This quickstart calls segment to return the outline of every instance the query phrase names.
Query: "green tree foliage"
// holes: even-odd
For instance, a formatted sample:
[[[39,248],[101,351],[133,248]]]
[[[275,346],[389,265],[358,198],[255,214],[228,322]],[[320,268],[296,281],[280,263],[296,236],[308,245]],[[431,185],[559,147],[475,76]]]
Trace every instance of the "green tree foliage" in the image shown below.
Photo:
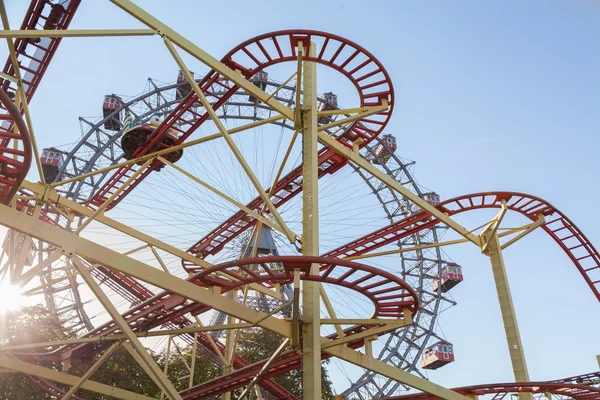
[[[26,307],[17,312],[7,312],[0,315],[0,345],[14,345],[66,339],[72,337],[72,333],[61,324],[61,322],[40,305],[33,307]],[[43,394],[28,378],[21,374],[10,372],[1,372],[0,377],[0,399],[23,400],[51,400],[51,396]],[[59,368],[59,363],[46,363],[40,364],[48,368]]]
[[[159,398],[160,391],[153,381],[132,357],[126,349],[122,346],[117,349],[111,355],[90,378],[91,380],[151,397]],[[92,392],[81,390],[76,393],[81,397],[90,400],[113,400],[113,397],[107,396]],[[85,363],[78,363],[72,366],[68,373],[77,375],[81,375],[92,365],[93,361]],[[159,359],[158,355],[151,353],[154,359]]]
[[[57,319],[41,306],[23,308],[18,312],[13,312],[0,316],[0,345],[11,345],[71,339],[74,335]],[[160,390],[124,347],[119,347],[92,376],[91,380],[159,399]],[[270,357],[282,342],[281,336],[261,329],[240,330],[237,348],[237,353],[251,364]],[[55,398],[43,393],[23,374],[8,372],[0,372],[0,399],[23,400],[50,400]],[[168,376],[179,392],[189,387],[189,365],[191,365],[192,349],[188,346],[183,346],[179,340],[179,346],[173,345],[169,357]],[[193,386],[216,378],[222,374],[222,368],[210,356],[202,355],[196,358]],[[291,393],[302,398],[302,374],[300,369],[274,377],[275,381]],[[72,360],[68,373],[80,376],[96,361],[99,356],[87,361]],[[322,367],[323,378],[322,385],[323,399],[329,400],[334,398],[331,382],[326,369]],[[76,395],[89,400],[113,400],[114,398],[80,389]],[[166,360],[166,350],[159,354],[150,353],[162,369]],[[39,364],[49,368],[62,370],[62,364],[49,362]],[[42,348],[34,351],[47,351]],[[237,391],[233,398],[241,392]]]
[[[277,349],[282,342],[281,336],[269,331],[258,328],[246,330],[240,332],[238,351],[240,356],[250,363],[257,362],[270,357]],[[289,392],[302,399],[302,371],[299,369],[274,377],[273,380],[283,387]],[[322,399],[329,400],[334,398],[331,379],[330,381],[326,368],[322,364]],[[290,349],[289,345],[285,351]]]
[[[183,348],[173,345],[169,359],[169,363],[168,374],[169,378],[177,390],[182,391],[189,388],[189,366],[191,366],[192,354],[192,348],[188,346]],[[195,362],[193,386],[197,385],[215,378],[222,374],[222,370],[221,366],[215,363],[209,356],[197,357]],[[158,361],[163,369],[166,358],[166,352],[162,352]]]

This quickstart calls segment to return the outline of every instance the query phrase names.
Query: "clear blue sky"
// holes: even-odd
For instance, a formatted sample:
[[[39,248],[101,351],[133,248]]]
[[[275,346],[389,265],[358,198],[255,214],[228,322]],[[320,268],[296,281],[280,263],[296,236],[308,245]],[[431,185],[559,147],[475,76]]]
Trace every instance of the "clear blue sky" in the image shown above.
[[[417,161],[416,176],[420,184],[437,191],[443,198],[487,190],[521,191],[545,198],[570,217],[596,245],[600,245],[597,174],[600,167],[598,153],[600,129],[600,0],[546,0],[490,2],[326,1],[284,2],[280,1],[172,2],[139,0],[139,4],[219,59],[239,42],[268,31],[291,28],[306,28],[327,31],[349,38],[371,51],[386,67],[394,83],[396,94],[395,113],[386,131],[398,136],[400,156]],[[551,379],[598,369],[594,356],[600,353],[600,307],[566,256],[539,231],[507,250],[505,257],[532,380]],[[156,37],[133,39],[65,39],[32,104],[41,146],[75,142],[79,134],[78,115],[99,115],[102,95],[112,92],[133,95],[141,91],[147,76],[173,82],[177,68]],[[511,380],[512,374],[489,264],[475,249],[465,245],[447,250],[450,256],[465,267],[466,280],[452,292],[459,305],[443,315],[440,323],[446,337],[455,344],[456,364],[430,374],[430,379],[449,386]],[[85,0],[71,28],[107,28],[140,27],[130,17],[106,2]],[[7,1],[14,29],[24,10],[22,1]],[[479,225],[467,218],[460,221]]]

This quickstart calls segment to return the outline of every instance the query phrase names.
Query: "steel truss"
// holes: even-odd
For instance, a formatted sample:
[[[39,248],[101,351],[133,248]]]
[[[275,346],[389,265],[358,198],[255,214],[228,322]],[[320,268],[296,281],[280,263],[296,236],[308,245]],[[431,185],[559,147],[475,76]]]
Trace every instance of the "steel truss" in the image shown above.
[[[120,143],[122,131],[110,133],[103,129],[104,123],[124,111],[144,121],[154,114],[168,115],[182,101],[175,98],[176,89],[184,86],[186,82],[157,86],[150,77],[148,83],[150,90],[133,99],[123,102],[120,109],[95,122],[82,118],[82,127],[88,127],[82,134],[82,140],[67,154],[65,163],[57,175],[69,178],[80,176],[124,161]],[[449,305],[454,304],[442,292],[430,290],[431,280],[438,278],[446,262],[441,251],[434,249],[433,254],[423,255],[424,250],[417,250],[410,255],[401,254],[400,258],[403,277],[417,288],[423,308],[415,317],[415,324],[391,334],[378,358],[387,362],[395,362],[399,368],[420,374],[417,368],[421,352],[427,345],[431,337],[437,337],[434,331],[437,316],[444,301]],[[381,204],[389,221],[393,222],[414,212],[414,204],[350,162],[352,167],[372,190]],[[247,92],[239,89],[218,111],[221,119],[260,121],[272,118],[277,114],[273,109],[263,104],[249,101]],[[66,197],[82,203],[89,201],[106,180],[111,171],[106,172],[57,187],[57,191]],[[388,175],[422,197],[423,192],[414,182],[411,170],[414,163],[405,161],[394,153],[387,162],[375,163]],[[290,107],[294,105],[297,87],[273,82],[266,82],[266,92],[272,92],[280,88],[274,98]],[[399,247],[408,247],[420,244],[438,242],[438,231],[445,227],[434,227],[429,230],[417,233],[413,237],[398,243]],[[374,389],[368,390],[380,397],[391,395],[403,389],[395,382],[389,380],[389,384],[380,382],[376,385],[386,388],[381,391]],[[366,146],[362,151],[364,158],[375,159],[379,158],[374,149],[379,145],[386,145],[378,136],[371,145]],[[375,385],[375,375],[369,374],[352,385],[346,395],[366,385]],[[231,82],[224,80],[219,84],[212,85],[211,91],[221,97],[225,92],[224,86],[231,86]],[[272,124],[293,130],[293,124],[287,119],[272,122]],[[217,313],[213,321],[215,325],[223,324],[226,315]],[[263,297],[263,302],[267,301],[272,309],[277,307],[282,303]],[[74,302],[73,307],[86,318],[82,304]],[[124,296],[134,303],[137,299],[125,292]],[[76,286],[69,286],[72,293],[77,296]],[[250,299],[248,304],[259,305],[259,301]]]
[[[393,91],[385,70],[368,52],[351,42],[335,36],[312,31],[283,31],[258,37],[240,45],[219,62],[128,0],[111,1],[148,26],[151,30],[77,31],[44,30],[2,32],[8,38],[126,35],[149,35],[157,31],[185,74],[192,90],[150,137],[147,147],[136,150],[133,162],[123,163],[85,205],[66,199],[53,190],[54,185],[33,184],[4,168],[3,203],[0,207],[0,224],[54,247],[48,257],[25,272],[22,261],[9,254],[12,282],[23,286],[58,258],[64,258],[74,274],[80,274],[114,321],[89,334],[85,341],[54,343],[58,350],[48,353],[12,353],[16,358],[0,355],[0,366],[38,376],[34,381],[50,393],[68,397],[80,387],[126,399],[141,397],[88,380],[93,370],[80,378],[30,364],[25,361],[65,360],[74,355],[93,354],[108,348],[103,342],[109,335],[128,340],[123,344],[166,395],[173,399],[225,394],[247,385],[246,393],[261,379],[265,389],[275,396],[287,395],[267,378],[303,366],[305,399],[320,398],[320,359],[333,356],[446,400],[465,400],[460,392],[448,390],[373,357],[371,339],[413,323],[413,315],[418,315],[419,297],[406,281],[385,272],[347,260],[375,256],[372,251],[391,243],[401,243],[398,253],[416,265],[404,270],[404,276],[418,282],[432,275],[413,272],[429,259],[420,250],[441,245],[421,234],[443,224],[465,238],[452,243],[471,242],[489,256],[496,280],[515,377],[528,376],[504,269],[501,251],[539,226],[551,235],[569,256],[599,300],[600,255],[571,221],[545,201],[524,194],[504,192],[474,194],[432,205],[385,172],[375,168],[361,153],[384,128],[393,107]],[[167,161],[161,155],[196,143],[182,143],[202,122],[210,118],[218,126],[219,136],[227,141],[259,193],[259,197],[219,228],[188,250],[196,257],[106,217],[104,211],[116,206],[144,178]],[[190,326],[185,315],[197,316],[213,308],[239,321],[273,331],[291,342],[294,350],[282,354],[282,346],[270,359],[227,373],[220,378],[178,394],[138,340],[141,331],[168,325]],[[302,236],[294,236],[279,216],[276,207],[300,192],[286,189],[291,182],[299,183],[296,170],[273,185],[268,194],[257,182],[215,111],[237,92],[238,87],[277,111],[284,118],[294,122],[294,128],[302,133],[304,165],[302,174],[304,214]],[[329,258],[318,257],[317,206],[317,179],[335,172],[350,162],[406,199],[409,212],[390,225],[328,253]],[[303,256],[273,259],[277,268],[266,267],[264,258],[212,266],[203,257],[217,252],[232,233],[260,227],[265,220],[302,245]],[[103,224],[182,259],[183,266],[194,272],[187,281],[97,244],[78,235],[92,221]],[[338,113],[346,117],[317,127],[315,62],[335,68],[354,83],[361,99],[361,108]],[[297,353],[300,344],[299,306],[296,295],[291,322],[250,308],[223,294],[244,286],[266,294],[274,284],[293,282],[295,292],[304,289],[302,351]],[[246,80],[258,70],[282,61],[298,61],[298,77],[303,76],[305,104],[300,108],[300,95],[297,91],[294,111]],[[371,319],[338,320],[326,296],[318,291],[323,282],[354,288],[372,300],[376,310]],[[457,223],[452,217],[461,212],[485,208],[498,208],[498,214],[477,234]],[[107,279],[140,304],[121,316],[100,288],[95,278]],[[13,111],[6,95],[0,98],[18,129],[2,137],[17,146],[36,142],[20,116]],[[214,69],[199,83],[195,82],[180,58],[176,46]],[[516,211],[531,219],[531,224],[499,233],[500,225],[507,211]],[[179,129],[182,135],[174,147],[148,155],[170,129]],[[336,333],[324,338],[319,336],[321,296],[329,314],[328,322],[336,326]],[[10,49],[15,80],[26,119],[30,118],[14,49]],[[207,97],[210,88],[224,77],[235,83],[211,105]],[[31,153],[12,154],[22,157],[20,175],[28,169]],[[346,124],[350,127],[334,138],[327,132],[328,128]],[[72,232],[63,228],[77,216],[86,216]],[[46,383],[48,379],[71,385],[70,393]],[[154,297],[138,280],[165,290]],[[263,43],[267,39],[274,40],[276,52],[269,52]],[[249,57],[252,68],[242,67],[241,53]],[[192,335],[194,343],[207,337],[198,330]],[[257,213],[270,213],[277,222],[271,223]],[[531,396],[530,392],[516,388],[522,400]],[[346,68],[358,56],[364,59],[358,66]],[[244,262],[262,266],[262,270],[249,269]],[[337,57],[346,45],[350,50],[346,57]],[[324,55],[327,45],[333,46],[333,54]],[[229,324],[222,328],[238,329],[240,324]],[[263,53],[251,54],[251,44]],[[317,139],[326,147],[317,152]],[[334,274],[338,267],[346,268],[345,272]],[[201,102],[204,111],[193,111]],[[20,197],[12,198],[19,185]],[[365,346],[364,355],[354,349]],[[360,81],[380,75],[369,83]],[[350,328],[340,329],[344,324],[356,324]],[[3,24],[8,28],[2,6]],[[188,336],[192,330],[179,330]],[[227,353],[233,348],[228,340]]]

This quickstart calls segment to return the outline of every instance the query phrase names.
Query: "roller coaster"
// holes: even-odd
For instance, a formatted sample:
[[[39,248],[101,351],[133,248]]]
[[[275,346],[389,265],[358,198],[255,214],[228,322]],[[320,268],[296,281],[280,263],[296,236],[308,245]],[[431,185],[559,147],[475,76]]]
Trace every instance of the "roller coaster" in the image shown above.
[[[42,301],[76,336],[66,341],[0,345],[0,368],[23,374],[43,393],[62,399],[77,399],[80,388],[121,399],[151,398],[89,379],[117,347],[124,346],[169,399],[249,398],[296,399],[271,378],[293,370],[302,370],[303,399],[321,399],[321,360],[329,359],[354,365],[360,371],[338,397],[349,399],[463,399],[486,395],[498,400],[513,394],[524,400],[537,396],[600,400],[600,372],[542,382],[530,381],[501,252],[537,229],[547,232],[574,265],[596,299],[600,301],[600,253],[571,220],[547,201],[529,194],[503,191],[467,194],[447,200],[415,183],[411,162],[400,157],[395,137],[385,131],[394,109],[394,88],[387,70],[369,51],[349,40],[330,33],[300,29],[270,32],[242,42],[218,60],[129,0],[107,0],[147,27],[143,29],[87,30],[68,29],[82,1],[32,0],[19,30],[11,30],[3,1],[0,9],[9,55],[0,80],[0,224],[9,229],[4,242],[0,280]],[[102,118],[80,118],[82,130],[77,143],[68,150],[57,146],[38,150],[29,105],[63,38],[105,37],[147,36],[162,42],[179,67],[176,83],[164,84],[148,78],[146,90],[133,98],[107,93],[102,103]],[[440,313],[456,304],[450,294],[463,279],[464,270],[441,250],[461,242],[477,246],[492,264],[515,381],[447,389],[428,380],[425,371],[450,365],[459,355],[437,327]],[[195,385],[179,392],[146,349],[148,337],[193,347],[193,357],[207,357],[223,368],[221,377]],[[281,336],[281,347],[267,359],[250,364],[236,352],[236,333],[245,329],[266,329]],[[356,106],[344,109],[331,87],[317,93],[317,73],[323,68],[332,69],[355,92]],[[479,210],[497,210],[497,215],[477,228],[466,228],[455,220],[458,215]],[[71,360],[95,360],[91,369],[81,377],[69,374]],[[184,53],[211,70],[197,77],[180,55]],[[528,221],[518,228],[500,226],[509,213]],[[272,78],[288,67],[291,73],[283,82]],[[62,371],[39,365],[49,361],[62,363]],[[33,164],[40,182],[26,180]],[[441,241],[446,233],[459,238]],[[357,203],[364,216],[357,219]]]

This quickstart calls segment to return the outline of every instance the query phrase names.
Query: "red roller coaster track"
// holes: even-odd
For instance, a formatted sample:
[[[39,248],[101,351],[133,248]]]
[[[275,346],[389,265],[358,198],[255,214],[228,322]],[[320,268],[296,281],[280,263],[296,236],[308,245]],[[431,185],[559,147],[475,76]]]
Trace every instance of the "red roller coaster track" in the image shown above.
[[[356,124],[338,139],[350,142],[359,137],[363,138],[364,146],[381,132],[389,119],[393,105],[393,91],[390,79],[384,68],[370,53],[351,42],[334,35],[314,31],[296,30],[277,32],[254,38],[233,49],[223,60],[224,64],[241,70],[246,78],[270,65],[295,59],[295,45],[298,40],[309,40],[319,38],[323,40],[322,50],[316,58],[306,57],[305,58],[334,68],[350,79],[359,92],[362,106],[380,105],[385,98],[391,109],[362,120],[360,126]],[[182,135],[179,142],[183,141],[208,118],[208,113],[199,114],[192,110],[197,104],[197,98],[193,92],[185,98],[156,131],[147,147],[138,151],[136,155],[140,156],[150,151],[168,130],[176,123],[181,127],[189,127]],[[133,302],[138,302],[152,297],[150,292],[136,281],[117,271],[111,271],[102,266],[95,275],[116,291]],[[102,204],[134,171],[135,165],[119,169],[88,204],[93,207]],[[221,105],[238,90],[237,86],[227,87],[225,95],[217,96],[210,90],[213,84],[223,85],[220,75],[213,71],[201,81],[200,86],[207,96],[214,99],[213,108],[217,109]],[[320,156],[320,171],[327,167],[327,173],[332,173],[346,162],[330,151]],[[153,165],[115,199],[108,208],[112,208],[153,170]],[[255,65],[252,69],[244,68],[233,59],[241,54],[248,55]],[[79,2],[70,4],[67,23],[59,24],[58,29],[66,29]],[[45,64],[39,71],[44,72],[60,40],[52,40],[52,50],[44,60]],[[33,14],[39,18],[39,11],[34,7],[27,12],[26,21],[30,21]],[[261,51],[262,55],[252,55],[249,50],[255,44]],[[339,56],[344,48],[353,50],[347,58]],[[22,29],[33,29],[36,23],[25,22]],[[269,52],[265,43],[270,40],[275,44],[275,48]],[[325,48],[335,49],[332,55],[325,55]],[[19,186],[14,181],[6,187],[11,189]],[[337,168],[333,168],[333,159],[338,163]],[[353,66],[352,61],[361,61]],[[49,221],[52,219],[41,216],[45,220]],[[281,192],[276,192],[275,197],[279,196]],[[258,61],[264,57],[264,62]],[[40,81],[36,79],[35,86]]]
[[[539,213],[548,216],[555,216],[542,226],[567,254],[583,276],[597,299],[600,300],[598,289],[599,278],[595,278],[590,274],[600,272],[599,262],[600,256],[594,247],[585,236],[565,215],[546,202],[536,197],[520,193],[502,192],[490,192],[461,196],[444,202],[437,207],[452,215],[471,210],[490,208],[501,208],[502,200],[506,201],[508,209],[522,214],[533,221],[537,221]],[[347,245],[323,255],[328,258],[337,257],[344,257],[365,254],[390,243],[394,243],[419,231],[436,225],[441,222],[425,212],[421,212],[365,236]],[[245,381],[239,379],[241,375],[232,374],[228,377],[219,378],[219,382],[208,383],[184,393],[195,394],[191,398],[203,398],[203,394],[214,393],[216,389],[220,393],[243,386]],[[272,367],[280,373],[288,371],[299,367],[301,358],[293,353],[287,353],[281,356],[281,362]],[[259,363],[244,369],[244,373],[251,377],[263,366]],[[585,260],[590,260],[586,266],[581,263]],[[584,253],[573,253],[578,249]]]
[[[17,134],[13,131],[17,118],[4,105],[0,110],[0,203],[7,205],[16,193],[20,184],[27,174],[31,161],[31,146],[27,132],[20,125]],[[14,42],[16,56],[20,63],[20,71],[25,97],[29,103],[40,82],[61,41],[60,38],[46,39],[45,45],[28,39],[18,38]],[[32,30],[47,20],[49,13],[49,3],[45,0],[33,0],[30,5],[20,29],[25,30]],[[56,25],[56,29],[66,29],[69,25],[75,12],[79,6],[80,0],[72,0]],[[0,88],[6,92],[14,95],[16,91],[16,84],[7,79],[0,78]],[[9,56],[2,71],[9,76],[16,78],[16,72]],[[25,59],[31,60],[27,67],[22,64]],[[33,54],[27,51],[33,49]]]
[[[364,146],[381,132],[389,119],[393,105],[393,90],[389,77],[381,65],[370,53],[351,42],[333,35],[313,31],[297,30],[271,33],[249,40],[228,53],[223,60],[226,65],[240,70],[247,79],[258,71],[276,63],[295,60],[294,45],[297,41],[324,40],[319,55],[312,60],[330,66],[348,77],[357,88],[363,106],[376,105],[387,99],[390,110],[362,120],[338,139],[347,144],[358,137],[364,138]],[[595,248],[567,217],[542,200],[525,194],[504,192],[493,192],[465,196],[446,201],[437,207],[451,215],[470,210],[486,208],[499,208],[503,199],[511,210],[516,211],[535,221],[539,215],[555,216],[542,226],[568,255],[600,301],[600,258]],[[144,327],[149,328],[165,324],[189,324],[183,315],[190,313],[195,316],[207,310],[207,306],[196,304],[185,305],[183,299],[166,292],[152,297],[150,292],[133,280],[115,273],[111,275],[108,269],[102,274],[116,282],[139,301],[145,301],[126,313],[127,319],[132,325],[144,318]],[[363,254],[440,222],[428,214],[421,212],[357,240],[350,244],[327,254],[328,258]],[[31,158],[29,153],[15,154],[11,148],[11,141],[23,141],[23,148],[30,148],[22,137],[11,132],[15,118],[9,114],[2,114],[2,121],[10,121],[10,129],[5,124],[0,132],[0,152],[19,156],[17,163],[3,155],[0,181],[3,185],[0,201],[6,204],[17,187]],[[192,108],[199,103],[192,91],[176,108],[156,131],[147,147],[138,151],[137,155],[144,155],[159,143],[162,136],[176,123],[183,128],[180,143],[209,118],[207,114],[197,114]],[[236,372],[183,392],[185,398],[205,398],[243,386],[265,362],[247,366],[239,357],[236,361]],[[33,76],[26,83],[26,97],[30,99],[38,85],[61,40],[51,38],[49,47],[41,48],[31,41],[19,39],[15,42],[18,55],[39,63],[39,68],[22,68]],[[234,216],[210,235],[210,241],[201,241],[189,251],[205,254],[217,253],[222,247],[222,243],[238,231],[240,218]],[[130,166],[117,171],[91,201],[92,207],[101,204],[124,183],[136,167]],[[200,82],[201,89],[214,100],[214,109],[218,108],[237,90],[237,86],[226,86],[226,93],[217,97],[210,89],[215,85],[225,85],[214,70]],[[300,367],[300,355],[290,352],[285,354],[268,369],[264,379]],[[276,185],[276,205],[282,204],[298,193],[299,189],[290,191],[289,186],[299,185],[293,171]],[[319,158],[321,174],[332,173],[345,164],[345,160],[328,149],[323,149]],[[21,29],[34,29],[43,17],[42,8],[47,2],[43,0],[33,0]],[[80,1],[72,0],[56,28],[66,30]],[[145,171],[110,204],[112,208],[148,175],[156,165]],[[27,46],[34,46],[43,52],[42,58],[34,58],[24,51]],[[117,331],[114,325],[109,323],[93,332],[97,335]],[[271,393],[288,396],[268,380],[263,383]],[[47,382],[35,379],[36,383],[53,393],[57,389]],[[247,58],[254,67],[246,68],[233,57]],[[4,72],[14,76],[11,63],[7,63]],[[82,346],[69,352],[91,353]],[[3,89],[10,90],[10,81],[4,80],[1,84]],[[362,346],[362,339],[348,345],[353,348]],[[564,388],[578,384],[558,382]],[[261,204],[250,203],[253,209],[261,208]],[[347,330],[346,334],[358,333],[357,329]],[[40,359],[48,355],[28,355]],[[517,384],[523,388],[536,384]],[[199,341],[206,340],[204,335],[199,335]],[[504,386],[514,389],[516,384]],[[252,225],[241,225],[244,230]],[[339,57],[349,51],[349,56]],[[322,272],[329,268],[326,263]]]
[[[587,239],[569,219],[548,203],[538,198],[520,193],[502,192],[489,192],[462,196],[444,202],[436,207],[452,215],[471,210],[490,208],[500,208],[504,199],[509,210],[519,212],[535,222],[539,215],[556,216],[548,221],[541,227],[555,239],[584,276],[594,294],[598,298],[597,282],[588,273],[598,270],[598,265],[584,267],[580,261],[589,259],[596,260],[600,259],[596,250]],[[336,258],[364,254],[440,223],[437,219],[423,211],[356,240],[352,243],[323,255],[329,258]],[[261,369],[263,364],[259,362],[248,366],[210,382],[198,386],[183,393],[186,398],[206,398],[244,386]],[[140,307],[151,307],[162,311],[154,315],[150,328],[174,320],[187,312],[197,314],[205,311],[206,306],[193,304],[184,309],[167,303],[165,299],[174,297],[169,292],[155,297],[155,301],[149,301],[125,314],[127,320],[132,323],[150,314],[140,312]],[[264,376],[269,377],[298,368],[301,364],[301,356],[293,351],[282,354],[279,360],[270,367]],[[89,335],[106,334],[106,329],[102,327]],[[352,344],[353,348],[361,347],[364,343],[360,339]],[[586,254],[572,254],[577,249],[585,249]],[[321,271],[326,271],[329,265],[325,262]],[[574,238],[581,246],[568,242]],[[106,324],[112,326],[112,332],[117,331],[113,324]],[[326,353],[323,358],[329,357]]]
[[[322,42],[319,53],[316,57],[304,56],[305,61],[312,61],[331,67],[349,79],[357,90],[360,100],[360,106],[370,106],[381,105],[384,100],[388,102],[390,109],[360,120],[360,124],[356,123],[338,139],[349,145],[359,137],[363,139],[361,146],[365,146],[383,131],[393,110],[394,98],[393,87],[387,72],[379,61],[369,52],[351,41],[329,33],[307,30],[286,30],[261,35],[244,42],[229,52],[221,61],[230,68],[239,69],[245,78],[249,78],[255,73],[273,65],[296,60],[296,46],[299,40],[306,43],[312,40]],[[177,144],[182,143],[201,125],[209,118],[208,112],[198,113],[193,109],[200,106],[196,94],[192,90],[167,117],[152,135],[147,146],[136,151],[135,156],[141,156],[148,153],[160,143],[164,135],[177,123],[181,136]],[[123,190],[106,209],[112,208],[137,186],[160,162],[155,161],[126,188],[122,189],[125,182],[139,168],[132,164],[118,169],[90,201],[92,206],[98,206],[104,202],[119,189]],[[199,86],[209,99],[213,98],[215,110],[223,104],[240,88],[236,85],[228,86],[216,71],[211,71],[200,81]],[[338,158],[336,163],[329,162],[326,172],[333,173],[344,159]],[[211,89],[214,85],[220,85],[228,90],[219,96]],[[320,169],[331,159],[320,157]],[[281,190],[275,193],[274,198],[286,197]],[[253,65],[248,68],[242,65]],[[340,56],[343,50],[345,56]]]
[[[517,192],[486,192],[460,196],[443,202],[436,207],[452,216],[470,210],[493,208],[500,208],[504,199],[509,210],[520,213],[532,221],[537,221],[540,214],[548,218],[541,228],[549,234],[567,255],[581,274],[598,301],[600,301],[600,255],[596,249],[574,223],[549,203],[537,197]],[[362,237],[351,243],[322,255],[326,257],[338,257],[342,258],[366,254],[387,244],[394,243],[403,238],[441,222],[426,212],[420,212]]]
[[[495,394],[494,399],[497,400],[503,398],[506,394],[513,393],[527,393],[540,394],[549,393],[565,396],[579,400],[596,400],[600,399],[600,388],[593,385],[600,385],[600,372],[587,374],[555,381],[504,383],[477,385],[460,387],[451,389],[464,395],[476,395],[480,396],[484,395]],[[385,398],[385,400],[430,400],[437,399],[437,397],[422,393],[418,393]]]

